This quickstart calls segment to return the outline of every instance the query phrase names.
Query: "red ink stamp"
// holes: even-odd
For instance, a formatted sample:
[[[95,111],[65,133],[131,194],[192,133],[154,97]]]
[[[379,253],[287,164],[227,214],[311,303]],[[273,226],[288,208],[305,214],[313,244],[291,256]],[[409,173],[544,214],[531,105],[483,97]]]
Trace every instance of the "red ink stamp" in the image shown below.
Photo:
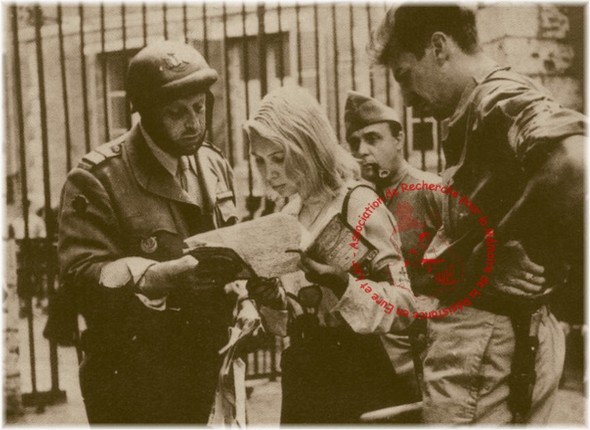
[[[361,267],[353,263],[352,272],[365,293],[371,294],[370,298],[388,314],[392,313],[395,307],[395,315],[402,317],[411,317],[417,319],[442,318],[457,312],[461,312],[464,307],[472,306],[472,301],[481,296],[481,292],[489,283],[489,276],[494,266],[496,241],[493,228],[490,228],[488,218],[474,202],[449,186],[438,184],[431,184],[423,181],[419,184],[402,184],[398,187],[384,190],[385,199],[381,198],[369,203],[359,218],[350,246],[354,249],[367,222],[375,210],[389,210],[384,203],[406,193],[428,190],[442,193],[447,199],[448,204],[456,204],[464,218],[473,217],[470,221],[481,229],[481,240],[485,242],[486,256],[481,275],[475,277],[476,281],[473,286],[466,286],[466,257],[457,252],[454,244],[450,243],[440,231],[434,234],[426,229],[426,225],[415,213],[415,209],[410,202],[401,200],[396,203],[394,214],[397,224],[389,237],[392,242],[399,242],[401,233],[414,230],[419,231],[417,235],[418,239],[404,259],[404,264],[397,277],[393,274],[392,287],[412,290],[403,281],[408,278],[407,268],[420,267],[432,277],[431,287],[425,295],[413,296],[417,304],[432,303],[431,297],[440,300],[451,296],[459,288],[463,288],[468,292],[448,306],[439,306],[435,309],[422,309],[424,306],[417,305],[415,310],[399,308],[373,292]]]

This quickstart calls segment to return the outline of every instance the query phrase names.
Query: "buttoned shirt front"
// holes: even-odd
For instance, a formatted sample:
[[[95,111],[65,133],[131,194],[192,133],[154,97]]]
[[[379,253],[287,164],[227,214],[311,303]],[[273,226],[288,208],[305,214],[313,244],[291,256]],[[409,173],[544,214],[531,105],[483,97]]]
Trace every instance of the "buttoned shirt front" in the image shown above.
[[[182,171],[180,158],[168,153],[160,148],[153,140],[149,134],[140,123],[140,129],[147,145],[157,160],[176,180],[178,184],[182,187],[181,179],[178,177],[182,174],[186,174]],[[198,170],[196,161],[194,155],[182,156],[188,161],[190,169],[190,174],[186,175],[188,180],[193,182],[187,189],[195,190],[194,195],[188,194],[188,197],[195,202],[198,206],[202,207],[202,195],[198,180]]]

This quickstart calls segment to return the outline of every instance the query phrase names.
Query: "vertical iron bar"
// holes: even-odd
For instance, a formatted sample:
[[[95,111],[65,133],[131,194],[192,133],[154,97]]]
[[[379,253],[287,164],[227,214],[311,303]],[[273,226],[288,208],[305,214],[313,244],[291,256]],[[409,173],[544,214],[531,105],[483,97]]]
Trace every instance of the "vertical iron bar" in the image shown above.
[[[207,32],[207,3],[203,1],[203,55],[205,56],[205,60],[209,61],[209,38]],[[213,141],[213,124],[211,124],[211,128],[209,131],[209,137],[208,135],[209,140]]]
[[[355,52],[354,37],[354,22],[353,7],[353,3],[350,3],[349,8],[349,27],[350,45],[351,67],[352,89],[356,91],[356,84],[355,63]]]
[[[410,131],[409,132],[410,126],[413,130],[413,121],[412,116],[408,114],[409,108],[405,107],[402,108],[403,114],[403,119],[405,127],[404,144],[403,151],[405,160],[408,160],[409,156],[409,140],[408,142],[409,137]],[[415,137],[412,131],[412,139],[416,138]]]
[[[245,0],[243,0],[241,12],[243,38],[242,47],[244,74],[246,118],[247,120],[249,117],[249,89],[248,85],[249,81],[249,70],[248,47],[248,39],[246,29],[246,5]],[[248,197],[251,201],[253,198],[253,177],[252,166],[250,162],[249,150],[246,146],[242,149],[246,152],[245,156],[246,156],[248,171]],[[253,213],[251,210],[250,214],[250,218],[253,218]]]
[[[284,57],[283,34],[282,29],[281,10],[281,6],[280,1],[277,5],[277,9],[278,31],[280,39],[279,48],[279,74],[281,85],[281,87],[284,83]]]
[[[297,61],[298,81],[298,85],[302,86],[302,64],[301,41],[300,17],[300,7],[299,2],[296,2],[295,6],[296,30],[297,54]]]
[[[163,3],[162,7],[163,19],[163,25],[164,37],[167,41],[168,37],[168,31],[167,12],[167,3]]]
[[[35,19],[35,39],[38,83],[39,91],[40,122],[41,128],[42,158],[43,179],[44,185],[45,209],[47,216],[51,209],[50,183],[49,166],[48,132],[45,81],[43,51],[41,29],[43,21],[40,5],[36,4],[34,7]],[[53,223],[47,224],[47,237],[50,237],[53,232],[48,230],[53,227]]]
[[[384,67],[384,71],[386,84],[386,104],[391,107],[391,93],[390,95],[391,89],[390,74],[389,67]],[[388,10],[387,1],[384,2],[384,8],[386,13]],[[407,155],[405,158],[407,159]]]
[[[22,94],[21,67],[19,46],[18,21],[18,11],[16,6],[12,5],[11,10],[14,58],[14,79],[15,79],[17,119],[19,130],[19,156],[21,175],[21,191],[22,209],[24,225],[24,238],[21,242],[19,249],[21,256],[30,248],[29,220],[28,186],[25,143],[24,114]],[[36,396],[37,392],[35,359],[34,328],[32,318],[32,300],[28,299],[27,307],[28,305],[27,314],[29,349],[29,355],[30,361],[32,393]]]
[[[271,350],[271,364],[270,377],[270,381],[275,381],[278,372],[277,371],[277,362],[276,358],[277,352],[277,340],[276,336],[272,336],[272,342],[270,352]]]
[[[230,89],[230,84],[229,80],[230,76],[229,69],[228,43],[227,24],[227,6],[225,1],[222,5],[223,27],[223,41],[224,75],[226,110],[226,130],[228,142],[228,158],[232,166],[234,165],[233,152],[232,123],[231,118]]]
[[[44,66],[41,30],[43,23],[43,19],[40,4],[34,5],[35,19],[35,37],[37,68],[39,95],[40,118],[42,151],[42,162],[44,193],[44,203],[46,231],[46,240],[47,251],[49,251],[53,245],[52,241],[55,233],[54,228],[54,224],[51,220],[52,209],[51,206],[49,159],[48,129]],[[51,392],[59,392],[59,380],[57,354],[57,346],[55,342],[49,341],[50,357]],[[48,276],[47,283],[48,293],[51,297],[54,291],[52,283],[54,280],[52,276]]]
[[[257,7],[258,27],[257,43],[258,47],[258,53],[260,77],[260,98],[264,97],[268,90],[267,66],[266,55],[265,23],[264,19],[265,13],[265,7],[264,3],[259,3]]]
[[[265,375],[268,374],[267,365],[268,361],[269,361],[267,357],[268,352],[266,348],[265,347],[262,351],[262,359],[263,357],[262,364],[263,372],[261,372]]]
[[[208,19],[207,15],[206,2],[204,1],[202,5],[202,11],[203,33],[203,54],[207,62],[209,62],[209,49],[208,34],[207,19]],[[208,132],[208,138],[213,142],[214,136],[212,127]],[[227,120],[229,121],[229,117]]]
[[[390,71],[388,67],[385,67],[385,72],[384,70],[385,75],[386,85],[386,104],[391,107],[391,93],[390,95],[391,90]]]
[[[207,61],[209,61],[209,44],[208,39],[207,18],[208,20],[207,13],[206,2],[203,2],[202,8],[203,24],[203,40],[204,52],[204,56]],[[226,23],[224,21],[224,29],[225,27]]]
[[[333,27],[332,31],[334,40],[334,73],[335,95],[336,122],[336,131],[339,142],[341,137],[340,124],[340,117],[339,94],[339,77],[338,64],[339,58],[338,51],[337,28],[337,21],[336,6],[334,2],[332,5],[332,15]]]
[[[121,8],[122,35],[122,41],[123,69],[122,73],[123,81],[123,88],[126,89],[126,83],[128,63],[127,44],[127,38],[126,15],[126,7],[125,3],[122,3]],[[128,99],[126,92],[125,95],[125,113],[126,125],[128,129],[131,128],[131,114],[130,103]]]
[[[441,151],[442,147],[442,138],[441,140],[442,132],[442,128],[441,121],[436,121],[437,133],[437,154],[438,158],[437,163],[437,173],[439,174],[441,173],[443,168],[442,165],[442,155]]]
[[[108,97],[107,84],[107,57],[105,54],[106,45],[105,36],[105,24],[104,3],[101,3],[100,8],[100,18],[101,40],[101,52],[102,56],[101,60],[102,80],[103,109],[104,113],[104,121],[105,141],[109,141],[110,139],[109,110],[108,109],[109,100]]]
[[[320,74],[320,69],[319,40],[318,7],[317,3],[314,3],[313,7],[314,13],[314,29],[315,57],[316,79],[316,96],[319,102],[321,101]]]
[[[248,46],[248,39],[246,31],[246,4],[244,0],[242,3],[241,15],[243,36],[242,41],[242,58],[244,70],[245,95],[246,103],[246,118],[250,117],[249,116],[249,90],[248,86],[249,76],[249,69]]]
[[[147,7],[145,3],[142,3],[142,28],[143,42],[143,46],[147,46]]]
[[[90,143],[90,123],[88,106],[87,77],[85,50],[84,20],[84,13],[83,4],[79,3],[79,20],[80,46],[81,68],[82,94],[84,125],[85,148],[86,152],[90,152],[91,148]]]
[[[25,135],[24,117],[24,113],[22,93],[21,70],[18,27],[18,11],[16,5],[11,5],[11,24],[13,36],[14,66],[14,72],[16,99],[17,122],[19,133],[19,161],[21,173],[21,200],[24,224],[24,237],[25,243],[29,241],[28,195],[28,189]]]
[[[259,373],[259,350],[257,349],[254,353],[254,373],[257,377]]]
[[[372,36],[372,30],[371,13],[370,9],[371,7],[371,3],[367,3],[366,5],[367,21],[369,36],[370,39]],[[369,70],[370,90],[370,96],[374,98],[374,83],[373,70],[371,66],[369,66]]]
[[[27,296],[27,320],[28,330],[29,352],[30,363],[31,373],[31,380],[32,392],[34,396],[36,402],[39,401],[37,388],[36,363],[35,340],[34,333],[33,314],[32,296]],[[30,288],[32,287],[28,284],[30,280],[27,276],[27,287]],[[29,246],[26,246],[26,249],[29,249]]]
[[[189,39],[188,38],[188,28],[187,11],[187,7],[186,3],[183,3],[182,6],[183,27],[183,31],[184,39],[185,43],[188,43]]]
[[[62,92],[64,115],[66,154],[66,168],[68,172],[72,169],[71,148],[72,144],[71,139],[71,135],[69,113],[68,95],[65,57],[63,27],[63,22],[62,5],[58,4],[57,12],[58,16],[58,33],[60,57],[60,61]]]

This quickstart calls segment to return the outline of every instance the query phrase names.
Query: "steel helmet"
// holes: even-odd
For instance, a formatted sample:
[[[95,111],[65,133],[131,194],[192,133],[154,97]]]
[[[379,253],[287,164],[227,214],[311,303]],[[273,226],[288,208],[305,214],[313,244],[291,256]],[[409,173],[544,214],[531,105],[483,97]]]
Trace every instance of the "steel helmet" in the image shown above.
[[[134,56],[130,62],[127,75],[126,87],[127,93],[135,110],[142,111],[149,107],[197,92],[208,92],[209,88],[218,78],[217,72],[210,67],[202,55],[193,47],[182,42],[174,41],[161,41],[146,46]]]

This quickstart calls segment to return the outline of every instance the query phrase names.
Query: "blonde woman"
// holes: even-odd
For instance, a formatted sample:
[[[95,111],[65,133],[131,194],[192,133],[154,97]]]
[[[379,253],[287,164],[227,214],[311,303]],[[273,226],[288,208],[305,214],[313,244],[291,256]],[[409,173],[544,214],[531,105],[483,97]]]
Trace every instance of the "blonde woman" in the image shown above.
[[[363,412],[415,400],[416,388],[395,374],[389,355],[399,362],[402,350],[409,356],[405,347],[395,351],[390,348],[386,352],[381,337],[372,333],[404,330],[412,319],[397,315],[393,308],[413,311],[415,304],[413,295],[404,272],[399,237],[394,233],[395,221],[385,206],[373,210],[364,222],[360,236],[375,247],[377,254],[362,272],[362,282],[349,273],[301,255],[301,266],[305,276],[293,276],[288,280],[259,280],[248,284],[249,294],[258,304],[267,329],[277,334],[290,336],[290,346],[282,355],[282,423],[353,423]],[[315,99],[300,87],[284,87],[267,94],[257,111],[244,127],[244,134],[249,143],[251,153],[266,185],[290,201],[283,210],[294,215],[311,235],[315,236],[335,214],[345,212],[348,224],[355,225],[370,204],[380,200],[373,190],[358,183],[359,172],[357,162],[339,145],[325,113]]]

